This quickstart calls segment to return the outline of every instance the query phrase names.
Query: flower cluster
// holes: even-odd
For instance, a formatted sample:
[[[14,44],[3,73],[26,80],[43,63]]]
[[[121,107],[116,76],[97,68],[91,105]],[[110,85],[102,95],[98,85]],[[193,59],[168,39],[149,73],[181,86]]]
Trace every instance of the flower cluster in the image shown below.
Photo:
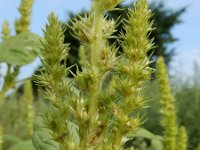
[[[10,33],[9,22],[6,20],[5,20],[2,26],[2,39],[5,40],[9,38],[10,37]]]
[[[152,69],[148,67],[150,63],[146,53],[153,47],[152,40],[148,40],[149,33],[152,29],[149,21],[151,14],[146,0],[141,0],[134,3],[134,9],[130,9],[128,19],[124,25],[125,33],[120,36],[120,40],[125,54],[120,56],[116,56],[117,48],[114,43],[112,46],[108,41],[112,36],[116,29],[116,24],[114,20],[109,20],[105,15],[105,11],[113,10],[115,6],[121,2],[120,0],[110,0],[106,1],[94,0],[91,13],[87,16],[79,17],[73,20],[71,28],[75,37],[82,43],[80,48],[81,62],[81,70],[77,69],[76,73],[71,72],[70,68],[66,68],[66,57],[69,49],[68,45],[63,44],[64,38],[62,25],[53,13],[48,18],[49,23],[46,26],[44,33],[45,41],[42,42],[41,54],[41,58],[44,70],[39,78],[39,83],[43,85],[46,89],[46,96],[51,102],[51,109],[46,113],[45,120],[48,127],[52,131],[54,140],[60,143],[61,149],[83,150],[88,149],[109,149],[116,150],[123,149],[124,139],[130,132],[134,132],[137,127],[141,124],[140,117],[137,111],[143,107],[145,102],[141,92],[144,87],[144,83],[149,79]],[[66,78],[69,71],[74,75],[73,79]],[[73,136],[78,134],[78,139]],[[73,129],[70,128],[73,123]],[[74,131],[73,135],[70,131]]]
[[[161,95],[160,101],[161,107],[161,113],[162,117],[161,124],[164,130],[164,134],[163,147],[167,150],[186,150],[187,140],[187,135],[184,127],[179,128],[179,130],[178,131],[178,126],[176,112],[175,103],[175,99],[172,94],[169,80],[166,67],[164,61],[165,60],[161,57],[160,57],[157,62],[157,67],[158,71],[157,75],[159,83]],[[178,138],[177,140],[177,136],[178,134]]]
[[[29,31],[30,19],[31,14],[31,10],[34,0],[21,0],[21,4],[18,10],[19,10],[19,11],[21,15],[21,17],[20,18],[16,20],[15,25],[15,29],[17,34],[20,34],[18,33]]]

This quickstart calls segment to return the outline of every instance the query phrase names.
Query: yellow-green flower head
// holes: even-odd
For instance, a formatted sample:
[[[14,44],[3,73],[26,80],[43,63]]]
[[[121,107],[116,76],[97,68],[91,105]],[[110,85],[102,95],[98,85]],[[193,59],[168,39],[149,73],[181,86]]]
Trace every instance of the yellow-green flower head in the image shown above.
[[[134,3],[134,9],[131,9],[129,10],[128,23],[125,23],[126,27],[125,25],[126,36],[122,35],[122,37],[126,43],[124,46],[124,44],[122,45],[125,53],[130,59],[135,60],[137,61],[145,58],[146,57],[146,53],[153,47],[152,39],[150,40],[148,39],[149,35],[149,32],[152,31],[152,26],[153,22],[149,20],[152,16],[151,10],[149,8],[148,4],[146,0],[140,0]]]
[[[92,37],[91,33],[92,23],[92,18],[89,16],[85,16],[83,17],[79,16],[79,17],[71,21],[72,25],[71,30],[72,28],[74,36],[82,42],[82,43],[87,44],[91,41]]]
[[[157,75],[160,87],[161,95],[160,99],[161,107],[161,113],[162,117],[161,124],[164,129],[164,139],[163,143],[166,150],[175,150],[176,146],[177,125],[176,118],[176,113],[174,101],[174,98],[172,94],[169,79],[167,74],[167,70],[165,65],[164,60],[161,56],[157,61],[157,65],[158,73]]]
[[[29,80],[25,82],[24,89],[24,100],[26,108],[27,114],[27,124],[30,137],[32,136],[33,126],[33,116],[34,118],[33,109],[33,98],[32,87],[31,80],[30,82]]]
[[[34,0],[21,0],[21,3],[19,9],[18,9],[21,15],[21,17],[20,18],[16,20],[15,25],[15,29],[17,34],[20,34],[18,33],[29,31],[30,19],[31,14],[31,10]]]
[[[187,140],[187,134],[186,130],[184,126],[183,126],[179,128],[178,133],[177,146],[177,150],[186,150],[187,148],[187,142],[188,138]]]
[[[3,40],[7,40],[10,36],[9,22],[6,20],[5,20],[2,26],[2,38]]]
[[[49,88],[49,98],[53,103],[56,102],[60,103],[63,95],[66,93],[62,92],[64,93],[60,92],[66,89],[63,88],[64,85],[63,80],[65,79],[66,75],[66,70],[65,65],[61,65],[61,61],[66,59],[66,58],[68,54],[69,48],[67,44],[64,44],[64,34],[63,34],[65,29],[63,28],[62,24],[58,19],[54,13],[51,13],[48,17],[48,22],[45,27],[44,34],[44,40],[41,42],[43,47],[41,48],[41,52],[42,62],[45,68],[46,73],[41,76],[40,83],[42,84]],[[55,93],[56,92],[59,91],[57,96]]]
[[[103,22],[104,27],[103,25],[103,32],[102,30],[103,34],[103,35],[105,39],[112,37],[111,36],[115,31],[115,26],[116,28],[115,21],[113,20],[108,20],[104,19]]]
[[[107,11],[111,10],[119,4],[125,0],[95,0],[95,4],[94,8],[95,6],[94,10],[95,8],[100,10],[103,11]]]
[[[94,18],[90,16],[85,16],[83,17],[79,16],[79,17],[71,21],[72,25],[72,27],[70,27],[73,31],[74,36],[83,43],[86,44],[90,43],[92,41],[96,38],[97,38],[96,35],[92,29],[92,23]],[[103,23],[102,30],[102,35],[104,39],[112,38],[112,35],[115,31],[116,25],[114,20],[107,20],[106,18],[102,18],[102,25]]]

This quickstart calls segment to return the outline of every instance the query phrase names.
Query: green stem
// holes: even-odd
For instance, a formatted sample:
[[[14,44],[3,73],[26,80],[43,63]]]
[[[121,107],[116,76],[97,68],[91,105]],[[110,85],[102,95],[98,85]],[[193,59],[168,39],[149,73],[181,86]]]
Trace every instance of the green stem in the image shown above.
[[[19,67],[14,68],[14,70],[11,74],[11,67],[13,67],[9,64],[7,64],[7,69],[8,67],[6,74],[4,78],[4,81],[2,89],[0,92],[0,106],[2,105],[4,97],[7,91],[14,86],[16,82],[16,78],[18,74],[19,68]]]
[[[94,41],[91,45],[91,57],[92,61],[91,59],[92,63],[93,63],[97,65],[97,64],[99,61],[98,57],[100,56],[101,48],[102,45],[104,44],[102,38],[102,26],[103,16],[102,14],[104,13],[98,10],[95,11],[94,12],[93,28],[93,33]]]
[[[98,109],[98,104],[99,94],[101,86],[101,80],[102,74],[99,68],[100,68],[100,56],[99,58],[103,45],[104,47],[104,44],[102,36],[102,26],[103,16],[103,12],[97,9],[98,10],[94,10],[93,29],[93,35],[94,39],[91,44],[90,46],[91,48],[91,61],[92,69],[95,69],[91,71],[95,73],[93,73],[93,85],[91,85],[91,89],[89,91],[89,109],[90,123],[88,127],[88,132],[90,132],[85,134],[88,134],[90,136],[94,136],[97,127],[95,124],[97,123]],[[90,139],[94,137],[88,137],[89,139],[87,140],[92,140]]]

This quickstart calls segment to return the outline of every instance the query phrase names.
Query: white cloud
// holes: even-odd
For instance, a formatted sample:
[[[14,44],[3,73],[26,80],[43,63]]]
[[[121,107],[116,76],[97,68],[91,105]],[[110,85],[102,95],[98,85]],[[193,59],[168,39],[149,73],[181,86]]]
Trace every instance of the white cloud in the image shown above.
[[[185,75],[185,76],[189,76],[193,74],[194,68],[194,63],[197,63],[198,66],[200,66],[200,46],[199,48],[187,50],[184,50],[174,57],[173,62],[171,64],[171,71],[170,69],[171,74],[175,74],[174,75],[178,72]]]

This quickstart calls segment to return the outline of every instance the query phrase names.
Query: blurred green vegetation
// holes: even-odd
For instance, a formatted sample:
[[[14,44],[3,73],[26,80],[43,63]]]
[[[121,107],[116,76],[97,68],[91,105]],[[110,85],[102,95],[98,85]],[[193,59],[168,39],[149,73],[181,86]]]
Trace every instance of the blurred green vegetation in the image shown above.
[[[178,119],[179,124],[185,126],[187,130],[188,136],[188,149],[191,150],[195,150],[200,142],[200,112],[199,114],[200,106],[200,73],[200,69],[199,67],[196,63],[194,66],[194,72],[192,76],[190,77],[185,78],[180,74],[177,76],[171,76],[171,84],[173,89],[173,93],[175,97],[176,101],[176,104]],[[144,92],[147,98],[147,99],[151,99],[151,100],[148,105],[151,106],[144,111],[148,119],[144,124],[143,127],[155,134],[162,135],[162,130],[163,130],[159,122],[161,118],[160,114],[159,93],[160,93],[157,81],[153,81],[149,83],[148,83],[146,88]]]

